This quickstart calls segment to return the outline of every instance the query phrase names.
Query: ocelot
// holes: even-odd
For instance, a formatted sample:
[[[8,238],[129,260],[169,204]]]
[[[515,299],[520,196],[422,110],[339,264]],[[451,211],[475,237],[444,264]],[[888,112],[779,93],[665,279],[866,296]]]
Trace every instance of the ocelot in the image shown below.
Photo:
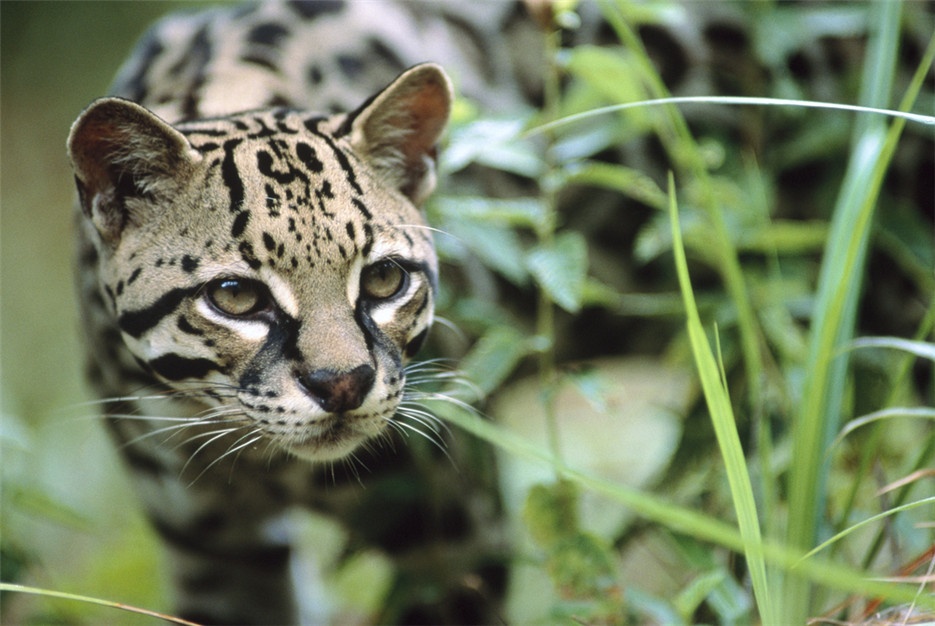
[[[493,455],[464,436],[444,437],[445,450],[415,434],[438,425],[417,405],[427,366],[412,360],[432,324],[439,270],[431,234],[420,208],[435,188],[437,145],[452,112],[452,87],[486,114],[538,107],[543,103],[546,34],[540,25],[549,0],[507,1],[315,0],[235,6],[167,16],[147,33],[117,75],[108,97],[94,102],[75,122],[68,144],[78,186],[79,284],[91,382],[103,403],[107,425],[129,469],[149,520],[170,553],[176,615],[202,623],[271,624],[321,621],[301,560],[310,541],[295,542],[297,508],[339,519],[346,531],[342,560],[375,549],[392,563],[393,581],[379,614],[340,616],[356,623],[502,623],[511,552]],[[783,95],[846,102],[848,81],[834,80],[864,62],[847,19],[816,19],[818,38],[783,42],[756,28],[745,12],[770,10],[789,19],[794,8],[736,3],[636,3],[639,39],[673,95]],[[588,255],[614,269],[605,282],[633,291],[655,291],[660,271],[633,254],[655,210],[636,201],[621,212],[620,193],[585,186],[564,191],[559,212],[565,227],[587,234]],[[812,214],[825,197],[808,172],[840,166],[813,160],[808,148],[783,151],[785,126],[767,133],[751,110],[692,106],[683,114],[700,135],[735,135],[750,154],[785,160],[776,178],[778,215],[794,218]],[[559,318],[562,360],[666,349],[671,319],[636,325],[625,316],[585,310],[580,316]],[[644,171],[664,187],[669,157],[654,134],[641,131],[596,156]],[[898,186],[911,190],[931,216],[931,139],[900,155]],[[617,45],[617,33],[599,17],[599,3],[583,1],[576,8],[582,23],[560,35],[562,44]],[[477,185],[506,197],[536,186],[514,172],[495,171]],[[880,307],[883,334],[910,334],[917,326],[910,313]],[[932,29],[906,19],[908,57],[918,56]],[[506,300],[535,303],[535,293],[512,285],[486,291]],[[901,290],[887,275],[874,289]],[[911,331],[892,332],[889,325],[902,323]],[[496,283],[485,273],[477,284]]]
[[[506,29],[522,15],[510,4],[486,5],[481,29],[459,4],[321,2],[267,3],[168,17],[153,27],[119,73],[110,96],[94,102],[76,119],[68,141],[80,204],[80,290],[92,383],[105,404],[107,423],[134,478],[149,519],[171,554],[177,615],[199,622],[284,624],[309,617],[293,575],[289,514],[297,506],[339,517],[348,526],[348,551],[377,548],[394,560],[397,577],[379,622],[498,622],[505,578],[499,502],[490,476],[401,441],[401,434],[432,425],[412,404],[406,362],[418,350],[432,322],[437,263],[430,233],[418,208],[434,187],[435,146],[447,123],[452,97],[451,81],[435,61],[457,69],[461,88],[489,104],[517,94],[483,36],[496,21]]]

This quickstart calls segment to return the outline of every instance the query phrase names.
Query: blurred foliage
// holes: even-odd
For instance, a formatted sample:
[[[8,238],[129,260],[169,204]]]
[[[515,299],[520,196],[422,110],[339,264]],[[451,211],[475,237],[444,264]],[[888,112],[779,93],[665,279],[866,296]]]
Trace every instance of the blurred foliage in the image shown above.
[[[146,26],[169,9],[195,6],[201,3],[132,2],[5,2],[0,3],[0,137],[0,374],[0,456],[2,460],[2,501],[0,511],[2,580],[94,596],[147,607],[167,607],[158,544],[142,518],[112,446],[97,422],[98,408],[89,402],[84,386],[79,326],[72,282],[72,175],[65,153],[65,140],[72,121],[89,102],[104,93],[114,73]],[[152,619],[73,601],[52,600],[4,592],[2,599],[2,623],[154,623]]]
[[[493,414],[514,433],[544,431],[560,477],[565,463],[581,470],[575,431],[580,408],[556,403],[557,391],[578,373],[580,359],[626,354],[656,355],[670,365],[687,366],[700,344],[689,345],[672,258],[675,242],[664,189],[667,170],[675,173],[681,230],[703,324],[718,355],[709,365],[712,387],[725,387],[713,405],[696,403],[681,425],[682,440],[656,490],[716,518],[744,517],[750,541],[784,542],[788,524],[811,513],[789,508],[787,480],[797,454],[822,455],[830,438],[815,451],[797,448],[795,421],[814,369],[809,344],[836,345],[828,360],[847,349],[840,339],[822,337],[814,321],[839,312],[816,299],[820,271],[860,294],[855,326],[840,336],[887,335],[931,341],[934,289],[932,129],[916,124],[905,128],[882,188],[859,187],[871,174],[850,181],[846,176],[852,141],[859,146],[862,116],[793,107],[725,107],[714,103],[651,107],[588,115],[604,106],[675,95],[748,95],[857,103],[862,81],[893,82],[893,94],[905,94],[931,40],[933,13],[917,4],[907,3],[895,30],[899,56],[892,68],[864,68],[878,7],[862,3],[798,5],[744,4],[693,5],[601,3],[619,45],[574,45],[573,34],[545,49],[562,95],[547,88],[540,112],[504,114],[502,123],[463,105],[450,136],[451,160],[441,161],[451,179],[427,209],[443,232],[438,245],[447,269],[440,312],[469,334],[460,366],[485,394],[511,396],[517,375],[532,374],[539,393],[524,395],[525,401],[494,404]],[[847,597],[811,584],[790,603],[779,596],[780,569],[752,571],[757,598],[750,591],[752,562],[732,565],[728,551],[708,547],[705,562],[669,550],[644,567],[685,567],[690,578],[646,596],[652,586],[639,577],[623,584],[638,600],[625,604],[631,618],[733,623],[784,616],[797,622]],[[868,488],[932,466],[932,423],[902,419],[897,429],[826,451],[806,489],[819,505],[811,521],[819,537],[889,506]],[[903,354],[915,375],[912,380],[878,364],[865,352],[856,353],[840,387],[844,404],[814,418],[832,434],[850,417],[900,402],[932,405],[932,362]],[[924,554],[933,537],[927,530],[907,532],[905,524],[853,542],[835,542],[830,559],[838,565],[895,573],[908,555]],[[836,196],[878,205],[865,257],[824,256],[830,233],[853,248],[860,231],[831,227]],[[556,542],[542,542],[540,523],[568,512],[569,502],[556,496],[552,513],[540,497],[525,516],[556,589],[550,607],[568,606],[568,580],[555,560]],[[490,166],[513,176],[497,188],[509,201],[458,195],[460,170]],[[614,462],[596,442],[620,429],[607,415],[585,447],[596,456]],[[932,110],[933,70],[923,65],[924,86],[912,109]],[[602,622],[600,605],[575,604],[575,620]],[[624,523],[606,537],[610,545],[627,546],[635,533]],[[694,32],[702,49],[686,49],[662,34]],[[535,585],[541,605],[543,579],[523,573],[514,576],[514,589]],[[600,406],[607,390],[591,386],[579,402]],[[889,445],[908,432],[925,443],[898,451]],[[601,568],[582,553],[566,553],[566,566],[590,562],[592,575]],[[512,615],[523,621],[550,614],[546,608],[530,613],[514,604]],[[494,431],[485,437],[513,454],[513,440]],[[898,497],[911,500],[925,488],[916,479]],[[852,599],[850,607],[829,617],[861,616],[861,606]],[[539,127],[563,116],[577,116],[573,124]],[[620,412],[632,420],[642,409],[623,403]],[[896,244],[894,224],[912,222]],[[524,131],[508,132],[517,119],[525,119]],[[882,536],[901,550],[883,550]],[[505,457],[503,467],[516,472],[517,466]],[[597,366],[598,378],[615,379]],[[538,188],[537,201],[523,195]],[[628,559],[621,548],[617,567]]]
[[[594,472],[651,491],[679,505],[734,523],[734,505],[709,412],[688,372],[694,368],[674,262],[665,175],[674,171],[682,236],[702,324],[714,348],[746,457],[763,533],[770,541],[782,538],[790,516],[786,480],[797,455],[790,429],[803,395],[818,278],[835,205],[845,178],[855,114],[793,107],[660,106],[594,116],[544,131],[536,128],[557,118],[660,95],[750,95],[854,103],[858,97],[873,7],[866,3],[605,3],[620,20],[597,46],[554,37],[541,52],[553,65],[541,110],[479,111],[471,102],[459,101],[441,160],[442,190],[427,206],[443,265],[438,312],[459,330],[436,329],[427,354],[455,358],[484,398],[480,404],[516,433],[544,433],[542,444],[571,467],[587,458]],[[165,605],[156,546],[140,519],[113,453],[100,434],[79,385],[81,365],[70,279],[70,176],[63,148],[70,121],[105,86],[139,33],[153,18],[183,5],[162,3],[0,3],[2,106],[1,343],[2,347],[3,579],[156,607]],[[587,623],[750,623],[758,614],[745,559],[679,530],[595,507],[557,465],[540,486],[505,475],[504,492],[520,536],[510,615],[518,621],[577,619]],[[935,292],[933,231],[935,151],[931,129],[907,125],[879,196],[864,267],[839,267],[861,275],[855,335],[897,337],[931,345]],[[819,534],[822,539],[887,508],[919,498],[928,484],[924,475],[879,497],[876,490],[932,466],[935,446],[931,421],[899,417],[850,432],[828,451]],[[842,424],[881,409],[935,405],[932,359],[907,352],[865,347],[854,351],[843,390]],[[893,577],[933,544],[932,530],[914,526],[932,515],[931,506],[899,513],[887,526],[863,528],[828,548],[834,562]],[[903,6],[893,93],[904,93],[935,27],[931,7],[910,1]],[[100,608],[4,597],[4,622],[96,623]],[[353,602],[373,603],[385,583],[384,563],[374,554],[345,566],[330,587]],[[858,621],[867,604],[822,587],[808,611]],[[930,67],[914,110],[935,109],[935,77]],[[340,544],[340,532],[309,526]],[[360,601],[359,581],[375,591]],[[525,471],[505,457],[504,469]]]

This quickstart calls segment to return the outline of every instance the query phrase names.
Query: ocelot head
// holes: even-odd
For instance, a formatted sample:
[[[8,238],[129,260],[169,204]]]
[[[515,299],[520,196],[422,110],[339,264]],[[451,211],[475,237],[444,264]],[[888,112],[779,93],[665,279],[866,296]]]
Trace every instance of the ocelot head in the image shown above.
[[[434,187],[434,148],[447,122],[451,99],[450,83],[440,67],[428,64],[412,68],[353,112],[324,117],[293,109],[267,109],[171,125],[140,105],[111,97],[94,102],[74,123],[67,147],[75,170],[84,232],[96,248],[96,271],[102,299],[136,368],[169,391],[205,402],[204,425],[230,424],[232,436],[270,441],[291,453],[317,461],[343,457],[363,442],[385,432],[404,393],[404,361],[418,349],[431,323],[437,263],[431,237],[418,208]]]

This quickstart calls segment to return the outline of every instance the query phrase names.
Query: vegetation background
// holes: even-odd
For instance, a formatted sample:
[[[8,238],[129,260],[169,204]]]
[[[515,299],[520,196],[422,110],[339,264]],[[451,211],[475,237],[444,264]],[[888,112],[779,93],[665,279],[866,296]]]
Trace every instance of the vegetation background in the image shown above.
[[[99,423],[84,384],[79,325],[72,279],[73,177],[64,146],[72,120],[94,99],[105,93],[114,74],[148,24],[170,10],[199,3],[171,4],[160,2],[3,2],[0,6],[0,93],[2,112],[0,136],[0,219],[0,364],[2,368],[2,541],[2,581],[27,582],[51,589],[82,593],[148,607],[164,606],[165,588],[160,579],[158,553],[139,513],[115,453]],[[75,620],[118,622],[130,617],[74,603],[49,606],[3,592],[3,623],[42,623]]]
[[[933,530],[932,334],[935,287],[932,127],[907,124],[880,190],[867,185],[874,167],[854,175],[852,147],[882,128],[853,113],[762,107],[684,106],[684,116],[663,106],[590,118],[522,140],[519,131],[565,114],[665,95],[661,80],[689,95],[767,96],[866,104],[874,54],[893,53],[876,74],[879,107],[897,107],[930,43],[935,19],[928,4],[908,1],[893,18],[876,4],[862,3],[721,3],[732,17],[691,30],[677,4],[604,4],[624,21],[604,36],[621,47],[545,48],[565,73],[565,95],[546,92],[544,111],[514,111],[490,118],[460,104],[442,166],[451,177],[468,165],[497,170],[510,180],[541,181],[527,201],[490,202],[475,189],[448,191],[429,206],[445,263],[440,313],[461,330],[440,330],[430,351],[457,356],[498,427],[439,405],[439,413],[501,448],[506,503],[523,535],[510,614],[518,621],[576,619],[586,622],[742,623],[817,616],[860,621],[889,606],[872,604],[880,593],[904,612],[920,583],[931,585]],[[87,103],[102,93],[137,38],[155,17],[196,2],[0,2],[0,194],[0,365],[2,369],[2,579],[149,607],[165,606],[159,553],[82,385],[78,327],[71,280],[72,185],[64,145],[70,123]],[[3,593],[4,623],[151,622],[83,604]],[[769,546],[787,545],[801,551],[901,504],[908,509],[860,527],[822,552],[828,559],[792,578],[792,557],[726,527],[756,528]],[[678,215],[697,301],[689,301],[673,262],[683,245],[672,231],[667,171],[675,171]],[[362,606],[380,599],[353,595],[378,562],[333,580],[335,595]],[[913,111],[935,111],[930,57]],[[854,348],[851,335],[899,337],[886,348]],[[853,313],[833,302],[835,283],[851,289]],[[878,421],[835,440],[847,423],[869,415]],[[865,583],[864,569],[877,578],[904,576],[904,585]],[[699,313],[701,335],[686,329],[686,311]],[[822,390],[808,386],[837,367]],[[932,610],[930,586],[917,603]],[[629,23],[642,39],[626,40]],[[891,37],[879,45],[870,33]]]

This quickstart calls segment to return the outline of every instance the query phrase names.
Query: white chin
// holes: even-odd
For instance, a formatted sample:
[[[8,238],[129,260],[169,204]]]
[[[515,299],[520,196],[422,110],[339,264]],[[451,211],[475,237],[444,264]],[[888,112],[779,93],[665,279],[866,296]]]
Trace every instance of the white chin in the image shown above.
[[[298,445],[289,445],[286,449],[292,455],[305,461],[314,462],[325,462],[338,460],[346,457],[350,454],[362,444],[364,440],[350,437],[342,441],[314,442]]]

